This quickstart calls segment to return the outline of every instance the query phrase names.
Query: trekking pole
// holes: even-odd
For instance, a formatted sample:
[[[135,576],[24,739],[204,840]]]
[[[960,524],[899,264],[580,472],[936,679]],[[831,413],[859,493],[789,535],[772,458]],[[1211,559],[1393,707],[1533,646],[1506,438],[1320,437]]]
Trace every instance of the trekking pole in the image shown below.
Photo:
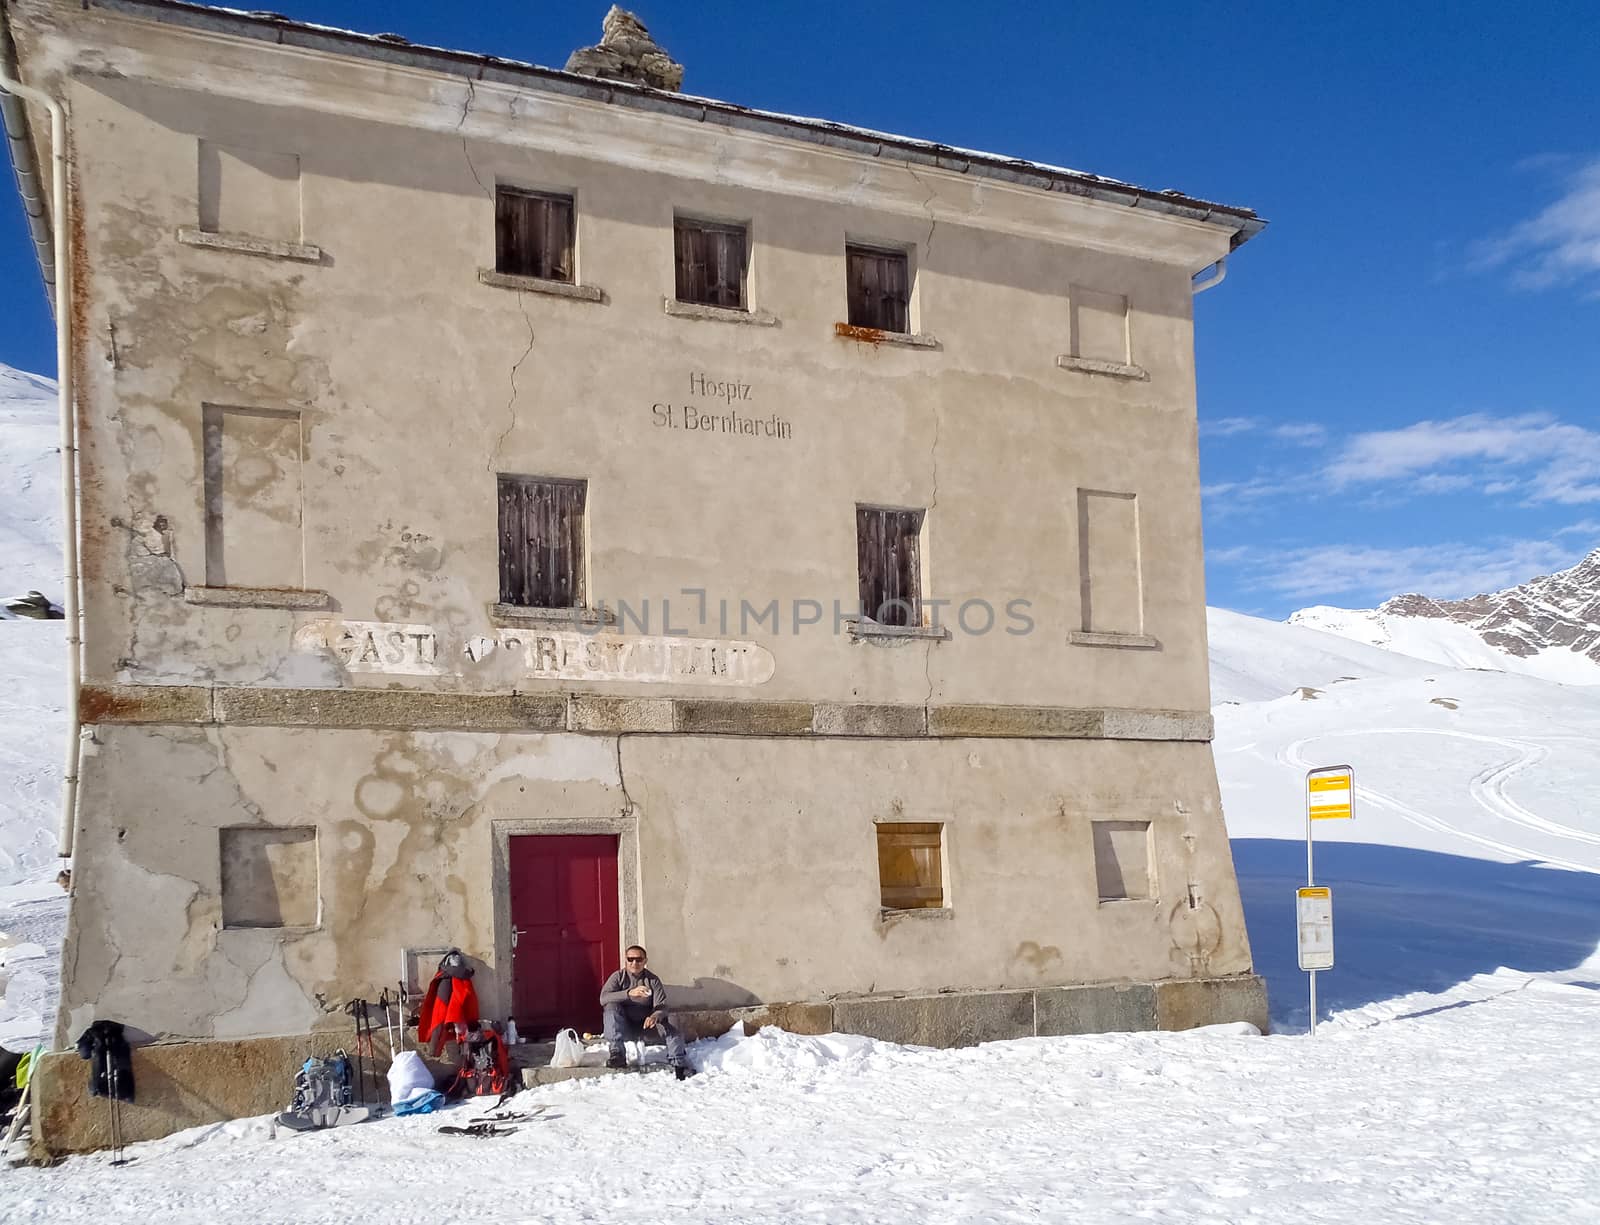
[[[113,1064],[109,1070],[110,1108],[110,1134],[113,1156],[112,1167],[119,1167],[126,1164],[123,1154],[123,1142],[120,1093],[120,1070]]]

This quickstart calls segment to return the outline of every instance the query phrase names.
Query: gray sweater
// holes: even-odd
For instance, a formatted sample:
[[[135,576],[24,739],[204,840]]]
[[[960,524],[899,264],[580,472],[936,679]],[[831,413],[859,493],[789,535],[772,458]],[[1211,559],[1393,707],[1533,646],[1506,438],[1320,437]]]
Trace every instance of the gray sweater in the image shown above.
[[[665,1012],[667,1005],[666,989],[660,978],[647,969],[636,976],[624,968],[613,972],[604,985],[599,998],[600,1005],[625,1004],[641,1007],[649,1006],[653,1012]],[[633,988],[640,985],[648,986],[652,993],[649,1001],[629,999],[628,992]]]

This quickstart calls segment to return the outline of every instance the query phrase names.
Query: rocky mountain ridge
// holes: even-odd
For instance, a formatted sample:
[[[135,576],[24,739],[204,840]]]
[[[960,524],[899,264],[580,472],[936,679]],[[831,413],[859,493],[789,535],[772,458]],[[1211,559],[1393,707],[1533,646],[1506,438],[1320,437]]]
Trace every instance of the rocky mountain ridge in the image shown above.
[[[1289,623],[1330,631],[1381,646],[1398,646],[1407,622],[1440,621],[1465,628],[1494,651],[1513,660],[1541,660],[1564,664],[1566,654],[1600,669],[1600,549],[1595,549],[1573,567],[1500,591],[1451,600],[1436,599],[1416,592],[1397,596],[1370,610],[1347,610],[1319,607],[1303,609],[1290,616]]]

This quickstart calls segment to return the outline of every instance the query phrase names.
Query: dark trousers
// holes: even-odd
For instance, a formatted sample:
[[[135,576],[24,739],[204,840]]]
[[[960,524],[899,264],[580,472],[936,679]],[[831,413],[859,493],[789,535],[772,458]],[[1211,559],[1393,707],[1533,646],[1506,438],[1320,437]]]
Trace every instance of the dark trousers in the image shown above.
[[[613,1052],[620,1052],[626,1040],[642,1041],[651,1031],[644,1028],[644,1021],[652,1014],[653,1006],[643,1003],[613,1003],[604,1006],[604,1037]],[[675,1065],[686,1063],[685,1042],[680,1032],[664,1014],[654,1026],[654,1031],[660,1033],[665,1041],[669,1063]]]

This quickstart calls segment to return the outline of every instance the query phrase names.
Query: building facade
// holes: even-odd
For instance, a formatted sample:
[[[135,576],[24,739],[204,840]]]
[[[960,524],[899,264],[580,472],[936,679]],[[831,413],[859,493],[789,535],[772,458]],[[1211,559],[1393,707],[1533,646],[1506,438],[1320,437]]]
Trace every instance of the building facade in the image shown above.
[[[404,956],[456,945],[474,959],[485,1013],[531,1031],[594,1023],[597,984],[628,942],[645,942],[679,1006],[929,1042],[1248,1019],[1264,1023],[1211,760],[1192,330],[1194,278],[1263,226],[1250,212],[1041,166],[684,97],[671,91],[156,0],[8,0],[3,15],[22,78],[68,106],[83,579],[84,747],[57,1046],[107,1017],[160,1044],[142,1053],[201,1080],[217,1043],[281,1053],[347,1027],[341,1004],[395,985]],[[49,166],[48,123],[29,112],[32,155]],[[201,1117],[171,1098],[169,1126]]]

